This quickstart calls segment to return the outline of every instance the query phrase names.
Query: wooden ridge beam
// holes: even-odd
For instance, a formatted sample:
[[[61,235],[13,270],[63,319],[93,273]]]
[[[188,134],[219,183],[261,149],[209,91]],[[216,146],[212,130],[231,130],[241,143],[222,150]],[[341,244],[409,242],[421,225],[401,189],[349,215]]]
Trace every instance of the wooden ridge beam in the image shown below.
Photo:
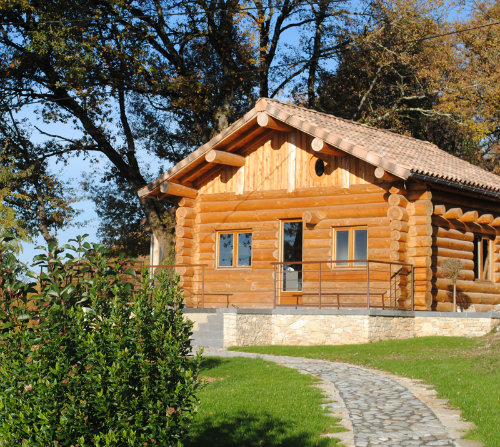
[[[275,119],[266,113],[264,112],[259,112],[257,115],[257,122],[260,127],[268,128],[279,131],[289,132],[293,128]]]
[[[192,198],[192,199],[196,198],[197,194],[197,190],[193,188],[172,182],[165,182],[160,186],[160,190],[162,194],[178,196]]]
[[[335,156],[339,157],[343,157],[347,154],[339,149],[333,147],[328,144],[323,140],[317,137],[312,140],[311,145],[311,149],[312,147],[313,151]]]
[[[245,159],[243,156],[223,151],[212,149],[205,156],[205,160],[209,163],[214,163],[232,166],[240,167],[245,165]]]
[[[379,166],[375,169],[374,174],[375,178],[379,181],[396,181],[400,180],[399,178],[394,175],[389,173]]]

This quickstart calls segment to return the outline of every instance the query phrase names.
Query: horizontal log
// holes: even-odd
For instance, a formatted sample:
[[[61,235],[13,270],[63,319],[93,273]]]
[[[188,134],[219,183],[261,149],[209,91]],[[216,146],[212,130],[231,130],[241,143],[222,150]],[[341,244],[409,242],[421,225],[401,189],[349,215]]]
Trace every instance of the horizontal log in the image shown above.
[[[474,243],[471,241],[467,241],[448,238],[436,237],[435,239],[435,243],[434,247],[440,249],[448,249],[462,251],[468,251],[472,252],[474,248]]]
[[[415,225],[409,228],[408,233],[409,237],[427,236],[432,234],[433,228],[431,224],[425,224],[423,225]]]
[[[428,247],[432,246],[432,237],[430,236],[414,236],[416,237],[409,238],[407,243],[408,247]]]
[[[407,257],[406,256],[406,252],[395,251],[391,251],[389,258],[390,261],[393,262],[406,262]]]
[[[388,192],[391,194],[400,194],[406,196],[408,192],[406,188],[404,186],[402,182],[398,182],[400,183],[394,184],[388,189]]]
[[[399,241],[391,241],[390,244],[390,250],[393,252],[402,252],[406,250],[406,244],[398,242]]]
[[[175,241],[175,246],[176,252],[179,250],[183,249],[183,250],[187,249],[191,249],[193,245],[193,241],[190,239],[180,238],[176,238]]]
[[[475,222],[478,218],[478,212],[476,211],[470,211],[466,212],[458,219],[462,222]]]
[[[164,182],[160,187],[160,193],[168,195],[180,196],[189,198],[193,199],[197,197],[198,192],[196,189],[179,184],[172,182]]]
[[[319,224],[317,228],[319,227],[324,228],[329,226],[332,227],[340,226],[344,227],[347,226],[367,226],[369,229],[373,227],[378,227],[389,226],[390,220],[385,216],[380,216],[378,217],[357,217],[351,218],[345,217],[341,217],[334,219],[325,219]]]
[[[247,197],[241,200],[227,200],[223,201],[209,200],[212,197],[204,198],[200,203],[200,212],[233,211],[248,211],[263,210],[267,209],[271,210],[278,209],[297,208],[310,209],[314,211],[316,207],[327,206],[381,203],[385,203],[383,191],[378,192],[364,193],[354,193],[350,195],[328,195],[307,197],[291,195],[282,192],[278,197],[270,198],[260,198]]]
[[[458,306],[462,302],[469,305],[485,304],[492,305],[500,304],[500,300],[498,294],[478,292],[470,292],[462,291],[457,288],[457,300]],[[453,298],[453,292],[450,290],[438,290],[434,292],[436,301],[442,302]]]
[[[391,240],[396,241],[406,242],[407,240],[408,233],[399,231],[397,230],[392,230],[390,234],[390,236]]]
[[[406,207],[408,203],[408,201],[404,195],[398,194],[391,194],[388,199],[388,202],[390,206],[397,206]]]
[[[429,216],[410,216],[408,220],[408,224],[411,226],[424,225],[429,225],[433,223],[433,219]]]
[[[457,290],[463,292],[471,292],[492,294],[496,294],[500,293],[500,286],[489,281],[471,281],[457,280],[456,284],[457,286]],[[438,289],[446,289],[451,283],[450,279],[438,278],[435,281],[435,287]],[[500,296],[498,299],[500,300]]]
[[[408,221],[408,214],[405,208],[398,206],[390,206],[387,211],[387,216],[390,220],[407,221]]]
[[[176,211],[176,217],[179,218],[184,218],[193,219],[195,214],[195,213],[192,207],[178,207]]]
[[[191,264],[193,263],[192,258],[191,256],[176,255],[175,258],[175,264]]]
[[[454,229],[448,229],[440,227],[433,227],[433,235],[438,238],[458,240],[467,241],[473,241],[475,236],[471,233],[458,230]]]
[[[302,219],[305,224],[315,225],[325,218],[325,213],[323,212],[314,211],[306,210],[308,211],[304,211],[302,215]]]
[[[451,257],[454,257],[452,256],[438,256],[434,255],[433,257],[432,255],[432,265],[435,266],[440,266]],[[463,268],[463,270],[466,270],[473,271],[474,267],[474,263],[472,259],[461,259]]]
[[[426,200],[432,200],[433,198],[433,194],[432,192],[427,190],[426,187],[418,189],[413,187],[408,191],[407,197],[409,201]]]
[[[446,211],[446,209],[445,205],[435,205],[434,208],[434,212],[432,212],[436,215],[444,215]]]
[[[373,238],[382,238],[386,239],[390,238],[391,230],[390,226],[369,226],[368,229],[368,238],[369,240]]]
[[[205,156],[206,162],[231,166],[238,167],[245,166],[245,157],[233,153],[211,149]]]
[[[182,226],[191,228],[193,227],[195,223],[194,219],[181,217],[176,219],[176,223],[178,226]]]
[[[249,211],[235,211],[230,213],[216,212],[207,212],[199,215],[202,224],[223,222],[228,223],[245,222],[249,224],[256,222],[271,221],[281,219],[301,219],[303,209],[280,209]],[[369,207],[360,207],[356,205],[344,205],[336,207],[327,207],[317,208],[315,212],[324,212],[326,216],[333,216],[338,219],[343,218],[384,216],[386,211],[386,204],[374,204]]]
[[[410,257],[414,257],[431,256],[432,254],[432,248],[429,246],[422,246],[418,247],[412,247],[407,249],[407,255]]]
[[[494,219],[494,216],[491,214],[484,214],[480,216],[476,221],[477,224],[486,225],[488,225],[492,223]]]
[[[473,258],[473,252],[471,251],[457,250],[449,249],[441,247],[437,246],[439,247],[433,247],[433,252],[434,256],[454,258],[464,259],[468,259],[472,260]]]
[[[477,194],[472,198],[465,195],[458,194],[456,192],[449,192],[434,190],[433,193],[433,201],[438,202],[447,203],[450,207],[473,208],[477,210],[481,214],[488,212],[490,212],[494,214],[500,212],[499,207],[498,200],[493,198],[491,200],[479,198]]]
[[[376,180],[381,181],[385,181],[392,182],[400,180],[400,178],[388,172],[381,167],[377,167],[374,171],[374,176]]]
[[[413,257],[412,262],[415,268],[422,268],[422,267],[426,268],[431,267],[431,257],[427,256],[417,256]]]
[[[180,207],[195,207],[196,201],[193,199],[186,197],[181,197],[178,203],[179,208]]]
[[[410,227],[409,226],[407,222],[397,220],[393,220],[390,222],[390,226],[391,230],[396,230],[404,232],[408,232]]]
[[[178,238],[186,238],[188,239],[193,237],[193,232],[192,228],[181,226],[176,226],[175,229],[175,237]]]
[[[414,301],[415,309],[418,310],[430,310],[432,302],[432,295],[430,291],[426,291],[428,292],[415,292]]]
[[[345,152],[333,147],[325,142],[325,141],[317,137],[312,140],[311,144],[311,148],[312,148],[314,152],[319,152],[338,157],[342,157],[348,154],[345,153]]]
[[[474,280],[474,272],[470,270],[462,270],[458,278],[459,280],[472,281]],[[443,271],[441,267],[435,267],[434,270],[435,270],[434,274],[436,278],[445,279],[449,281],[450,281],[443,273]]]
[[[448,219],[459,219],[463,216],[463,212],[461,208],[451,208],[453,209],[449,209],[443,214],[443,218]]]
[[[420,200],[408,203],[406,208],[409,216],[431,216],[434,210],[434,206],[430,200]]]
[[[272,129],[274,130],[288,132],[292,130],[292,128],[284,123],[280,121],[275,119],[266,113],[264,112],[259,112],[257,115],[257,124],[261,127]]]

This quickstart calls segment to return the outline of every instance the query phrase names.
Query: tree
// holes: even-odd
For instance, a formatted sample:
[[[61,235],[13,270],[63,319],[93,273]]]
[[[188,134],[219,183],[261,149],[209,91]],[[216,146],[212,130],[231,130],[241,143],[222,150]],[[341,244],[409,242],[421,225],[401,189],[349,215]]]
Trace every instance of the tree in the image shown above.
[[[130,191],[136,191],[158,173],[148,172],[139,162],[138,152],[146,151],[174,162],[182,158],[187,151],[206,141],[244,113],[254,102],[257,96],[274,96],[308,73],[309,94],[313,94],[317,69],[321,60],[335,54],[334,34],[327,40],[323,30],[333,30],[336,23],[347,14],[339,0],[310,1],[284,0],[278,4],[272,1],[202,0],[179,2],[170,0],[124,1],[113,0],[74,2],[66,0],[39,2],[16,0],[0,5],[1,34],[0,39],[0,75],[3,91],[13,109],[21,110],[39,103],[39,113],[44,120],[72,126],[79,137],[59,139],[57,143],[66,142],[59,154],[80,153],[92,158],[97,154],[103,154],[109,162],[105,177],[112,173]],[[169,213],[163,204],[147,198],[135,199],[166,253],[171,242]],[[301,51],[286,46],[284,40],[291,31],[313,37],[302,39]]]
[[[438,3],[416,0],[408,1],[392,0],[371,2],[369,12],[370,20],[362,27],[353,27],[346,36],[350,43],[340,56],[338,67],[332,72],[322,71],[318,89],[320,109],[336,115],[436,143],[440,147],[463,158],[473,160],[477,146],[477,142],[461,116],[453,110],[441,107],[443,96],[449,91],[455,91],[460,75],[459,51],[454,44],[454,35],[446,35],[454,30],[448,19],[447,2]]]

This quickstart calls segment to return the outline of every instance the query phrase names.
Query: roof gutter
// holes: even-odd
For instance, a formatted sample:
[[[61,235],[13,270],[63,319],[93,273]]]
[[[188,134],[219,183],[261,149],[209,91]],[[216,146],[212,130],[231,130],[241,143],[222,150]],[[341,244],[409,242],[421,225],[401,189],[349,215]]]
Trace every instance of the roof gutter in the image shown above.
[[[415,173],[412,172],[408,179],[414,179],[421,180],[434,183],[440,185],[457,188],[461,190],[470,192],[498,199],[500,199],[500,191],[491,191],[486,189],[464,184],[449,180],[433,177],[425,174]]]

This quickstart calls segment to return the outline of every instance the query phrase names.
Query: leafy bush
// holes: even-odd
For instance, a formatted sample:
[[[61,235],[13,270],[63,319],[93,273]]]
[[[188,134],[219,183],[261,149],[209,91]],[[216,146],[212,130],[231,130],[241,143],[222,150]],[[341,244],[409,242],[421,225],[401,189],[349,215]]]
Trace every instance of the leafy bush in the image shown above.
[[[190,357],[190,324],[184,320],[182,298],[175,280],[163,274],[157,278],[158,284],[155,288],[146,271],[138,281],[123,258],[110,263],[102,246],[84,242],[78,238],[79,247],[65,247],[74,253],[63,256],[60,250],[51,245],[49,252],[34,258],[44,269],[34,284],[24,284],[18,280],[17,298],[27,303],[21,321],[17,312],[3,312],[0,336],[0,444],[11,446],[45,447],[50,446],[180,446],[197,405],[195,394],[198,386],[199,357]],[[9,297],[8,285],[15,281],[11,272],[21,269],[10,256],[10,268],[0,267],[0,298]]]

